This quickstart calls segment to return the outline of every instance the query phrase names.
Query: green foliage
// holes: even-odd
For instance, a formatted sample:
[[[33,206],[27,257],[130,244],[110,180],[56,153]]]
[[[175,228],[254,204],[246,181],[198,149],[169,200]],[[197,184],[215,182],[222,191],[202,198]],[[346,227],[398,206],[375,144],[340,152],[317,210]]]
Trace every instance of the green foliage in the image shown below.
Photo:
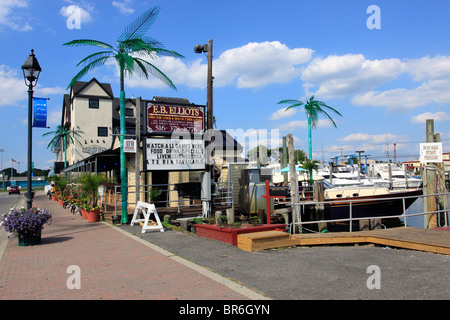
[[[87,198],[87,204],[93,207],[97,205],[98,199],[98,187],[104,184],[109,182],[105,175],[101,174],[90,173],[86,173],[78,180],[81,185],[81,190],[86,194]]]
[[[65,167],[67,166],[66,155],[67,148],[67,144],[68,140],[73,144],[76,140],[81,146],[81,142],[76,138],[81,137],[80,133],[84,133],[80,130],[70,129],[65,127],[65,126],[58,125],[55,131],[48,132],[43,134],[42,136],[53,135],[53,137],[47,146],[47,148],[51,147],[54,148],[62,139],[63,143],[64,159]]]
[[[162,190],[158,188],[151,188],[148,193],[148,196],[150,200],[150,203],[154,203],[152,202],[157,199],[162,193]]]
[[[116,48],[102,41],[86,39],[75,40],[65,43],[64,45],[73,47],[86,46],[92,46],[109,50],[105,50],[94,53],[81,60],[77,65],[82,67],[78,74],[72,79],[67,88],[69,88],[76,82],[89,72],[103,65],[109,60],[114,59],[119,66],[120,74],[121,87],[123,87],[123,80],[124,76],[131,76],[135,73],[145,79],[151,74],[174,89],[176,88],[172,81],[159,69],[145,59],[153,59],[158,56],[170,56],[183,59],[182,55],[174,51],[164,49],[159,41],[145,36],[156,19],[160,11],[159,7],[155,7],[146,11],[133,21],[118,38]]]
[[[308,117],[311,121],[311,127],[315,128],[319,119],[319,114],[325,114],[335,127],[337,127],[335,122],[328,113],[330,111],[340,116],[342,116],[337,110],[329,106],[323,102],[318,100],[314,100],[314,96],[311,96],[309,100],[308,98],[304,104],[302,101],[296,100],[283,100],[277,103],[280,104],[290,104],[292,105],[285,109],[287,110],[294,107],[303,106]]]

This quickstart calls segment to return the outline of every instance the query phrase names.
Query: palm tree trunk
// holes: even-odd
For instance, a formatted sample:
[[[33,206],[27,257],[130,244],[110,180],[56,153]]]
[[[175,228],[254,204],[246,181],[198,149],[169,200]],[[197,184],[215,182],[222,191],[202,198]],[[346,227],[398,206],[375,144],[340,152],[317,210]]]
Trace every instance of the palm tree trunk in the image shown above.
[[[312,139],[311,137],[312,133],[311,118],[308,114],[308,137],[309,155],[309,159],[312,160]],[[309,179],[311,182],[313,178],[312,173],[312,169],[309,169]]]
[[[66,169],[67,165],[67,154],[66,156],[67,150],[67,138],[65,135],[63,139],[64,143],[63,147],[64,149],[64,166]]]
[[[122,69],[120,72],[120,135],[120,165],[121,179],[122,201],[121,206],[122,210],[121,219],[121,223],[124,224],[128,223],[127,202],[127,179],[126,160],[126,156],[123,150],[124,136],[126,133],[125,105],[124,79],[124,72]]]

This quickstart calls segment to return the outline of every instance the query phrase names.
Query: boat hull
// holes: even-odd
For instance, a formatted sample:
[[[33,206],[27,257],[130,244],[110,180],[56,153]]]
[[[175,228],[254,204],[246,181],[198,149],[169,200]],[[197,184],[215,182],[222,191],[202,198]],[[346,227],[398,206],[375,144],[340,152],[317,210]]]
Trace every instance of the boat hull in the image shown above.
[[[421,188],[416,190],[398,192],[394,192],[388,195],[378,195],[363,197],[356,197],[349,199],[334,199],[326,200],[323,209],[326,219],[329,220],[346,219],[350,218],[350,207],[351,209],[351,217],[354,218],[375,217],[388,216],[397,216],[403,214],[404,210],[408,209],[417,198],[419,196],[423,194]],[[405,197],[405,202],[404,200],[400,197]]]

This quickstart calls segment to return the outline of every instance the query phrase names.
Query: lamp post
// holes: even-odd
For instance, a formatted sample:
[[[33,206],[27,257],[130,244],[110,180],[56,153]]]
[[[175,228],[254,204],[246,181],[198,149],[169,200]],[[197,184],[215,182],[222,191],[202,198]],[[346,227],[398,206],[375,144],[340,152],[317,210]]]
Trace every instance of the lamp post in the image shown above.
[[[37,84],[41,69],[37,60],[34,54],[34,50],[32,49],[30,54],[21,68],[22,68],[25,83],[28,87],[28,162],[27,169],[28,167],[27,178],[27,210],[31,209],[32,205],[32,115],[33,93],[33,89]]]
[[[208,147],[212,142],[213,130],[213,84],[212,67],[212,63],[213,53],[212,55],[213,47],[213,41],[209,39],[208,44],[200,45],[195,45],[194,52],[199,54],[204,52],[207,53],[208,61],[207,89],[207,119],[206,142],[207,140],[206,150],[210,150]],[[211,182],[213,181],[214,177],[214,167],[212,163],[212,154],[209,154],[207,156],[207,169],[210,173]],[[213,211],[211,199],[209,199],[210,203],[209,210]],[[212,191],[212,183],[210,184],[210,191]],[[209,193],[212,194],[212,192]]]

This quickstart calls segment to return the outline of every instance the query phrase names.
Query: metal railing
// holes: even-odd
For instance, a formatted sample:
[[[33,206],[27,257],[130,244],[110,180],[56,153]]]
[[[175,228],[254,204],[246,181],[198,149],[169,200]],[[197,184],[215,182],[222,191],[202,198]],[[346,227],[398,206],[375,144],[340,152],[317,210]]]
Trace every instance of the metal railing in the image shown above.
[[[374,202],[378,201],[401,200],[403,207],[402,213],[398,215],[394,215],[359,217],[353,217],[353,206],[359,202],[364,202],[368,199],[349,199],[333,200],[333,203],[348,203],[349,211],[349,218],[323,220],[305,221],[301,220],[302,213],[305,212],[305,206],[326,204],[330,202],[324,201],[320,202],[316,201],[306,201],[293,204],[295,206],[299,209],[296,219],[297,222],[293,221],[291,222],[291,230],[295,231],[296,228],[292,226],[299,226],[301,229],[304,224],[312,224],[338,222],[349,222],[349,232],[353,231],[352,225],[354,221],[376,219],[403,218],[405,227],[407,227],[407,219],[416,216],[434,214],[438,214],[438,224],[442,213],[444,217],[444,226],[448,226],[448,216],[449,212],[448,207],[448,199],[450,193],[440,193],[428,195],[420,195],[400,197],[386,197],[369,200]],[[421,198],[424,199],[427,197],[436,197],[437,204],[438,210],[432,211],[426,211],[418,213],[407,213],[406,202],[407,199],[417,199]],[[443,208],[440,208],[440,203],[437,198],[443,198]]]
[[[140,194],[144,195],[143,201],[146,197],[145,195],[151,192],[151,189],[158,189],[162,191],[162,193],[158,198],[153,200],[153,202],[156,206],[161,205],[168,207],[170,204],[175,203],[179,214],[182,207],[191,207],[202,206],[202,203],[191,203],[187,204],[183,203],[190,200],[188,196],[179,196],[178,191],[174,187],[178,184],[153,184],[151,185],[140,185]],[[233,192],[233,183],[231,182],[217,182],[215,186],[215,191],[212,195],[212,199],[213,205],[220,205],[231,206],[234,211]],[[114,188],[114,210],[115,216],[117,216],[118,206],[120,207],[120,203],[118,201],[119,195],[121,195],[121,186],[117,184]],[[128,194],[136,194],[136,185],[128,185]],[[170,200],[171,192],[175,192],[175,200]],[[136,205],[136,202],[132,202],[128,201],[128,205]],[[174,188],[170,188],[172,185]],[[132,191],[129,189],[135,189]]]

